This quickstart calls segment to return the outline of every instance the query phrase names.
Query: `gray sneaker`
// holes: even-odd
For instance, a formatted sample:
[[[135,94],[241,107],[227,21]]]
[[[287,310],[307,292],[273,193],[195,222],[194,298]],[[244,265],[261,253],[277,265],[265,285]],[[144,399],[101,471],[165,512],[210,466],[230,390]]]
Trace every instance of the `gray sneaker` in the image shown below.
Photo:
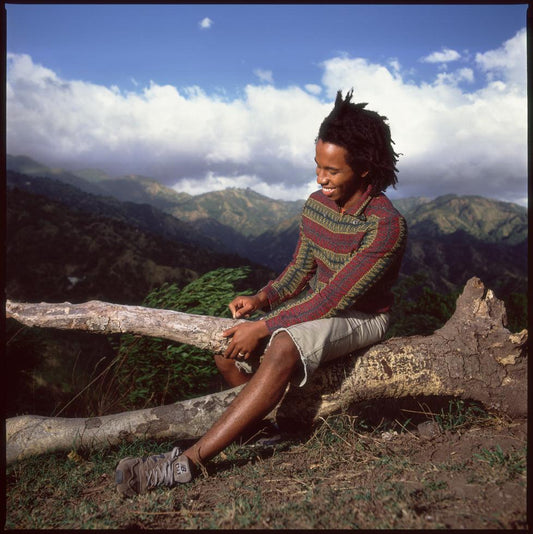
[[[180,483],[186,483],[193,479],[188,457],[183,455],[177,446],[171,452],[139,458],[128,457],[119,461],[116,467],[115,476],[115,482],[117,486],[117,491],[125,496],[134,496],[138,494],[142,494],[155,487],[165,485],[170,487]]]

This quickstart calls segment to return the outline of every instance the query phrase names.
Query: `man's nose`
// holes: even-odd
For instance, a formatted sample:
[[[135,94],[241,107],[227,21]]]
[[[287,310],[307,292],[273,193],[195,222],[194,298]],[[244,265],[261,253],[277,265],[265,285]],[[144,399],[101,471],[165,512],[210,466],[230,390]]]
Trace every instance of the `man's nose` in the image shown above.
[[[325,171],[321,169],[317,169],[316,173],[317,177],[317,183],[322,184],[327,183],[327,175]]]

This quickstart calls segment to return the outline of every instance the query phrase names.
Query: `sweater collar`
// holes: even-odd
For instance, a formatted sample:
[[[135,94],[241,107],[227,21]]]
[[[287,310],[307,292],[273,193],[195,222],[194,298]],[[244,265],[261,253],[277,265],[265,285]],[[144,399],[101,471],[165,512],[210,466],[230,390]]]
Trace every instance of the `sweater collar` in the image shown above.
[[[345,209],[340,207],[336,205],[339,212],[344,215],[348,214],[352,216],[360,218],[364,218],[364,211],[370,202],[372,198],[371,194],[372,186],[369,184],[359,200],[358,203],[351,207]]]

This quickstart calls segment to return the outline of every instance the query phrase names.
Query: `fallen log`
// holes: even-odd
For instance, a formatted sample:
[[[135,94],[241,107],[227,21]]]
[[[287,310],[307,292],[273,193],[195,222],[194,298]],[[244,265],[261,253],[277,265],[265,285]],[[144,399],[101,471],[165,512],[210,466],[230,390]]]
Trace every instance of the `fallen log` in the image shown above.
[[[202,435],[223,412],[243,387],[240,387],[170,405],[146,409],[88,418],[67,418],[26,415],[6,419],[6,464],[10,464],[24,458],[54,451],[68,451],[80,448],[104,448],[117,444],[142,439],[170,438],[183,439],[197,438]]]
[[[6,300],[6,317],[14,319],[27,326],[86,331],[103,334],[130,333],[152,337],[160,337],[174,341],[188,344],[217,353],[224,349],[227,344],[227,339],[221,336],[221,332],[243,321],[200,315],[196,315],[170,310],[150,308],[141,306],[121,305],[98,301],[89,301],[81,304],[61,303],[19,303]]]
[[[524,417],[527,413],[527,330],[512,335],[507,329],[505,307],[477,278],[471,278],[457,301],[455,313],[443,327],[429,336],[414,336],[391,339],[321,367],[303,388],[290,387],[273,415],[281,422],[296,421],[311,424],[320,418],[366,400],[427,396],[448,396],[478,401],[489,409],[504,413],[511,417]],[[171,438],[176,440],[200,437],[208,429],[238,393],[241,387],[165,406],[90,418],[54,418],[28,415],[6,419],[6,459],[8,464],[28,456],[78,447],[105,447],[124,441],[142,438]],[[167,338],[219,352],[227,342],[219,333],[239,321],[133,306],[124,306],[94,301],[82,304],[27,304],[8,301],[6,305],[7,316],[29,326],[87,330],[104,334],[122,332]]]

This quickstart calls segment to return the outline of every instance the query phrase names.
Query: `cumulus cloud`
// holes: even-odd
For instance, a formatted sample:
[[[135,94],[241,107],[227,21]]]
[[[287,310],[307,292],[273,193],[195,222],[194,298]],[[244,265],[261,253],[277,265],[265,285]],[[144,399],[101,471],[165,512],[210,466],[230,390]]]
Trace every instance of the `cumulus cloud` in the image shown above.
[[[261,82],[264,82],[272,84],[274,83],[273,76],[273,74],[271,70],[255,69],[254,71],[254,75],[258,77]]]
[[[322,92],[322,88],[320,85],[314,84],[306,84],[304,87],[308,92],[314,95],[318,95]]]
[[[421,59],[422,62],[433,63],[446,63],[456,61],[460,59],[461,55],[456,51],[448,48],[444,48],[438,52],[434,52],[426,56]]]
[[[496,80],[500,79],[507,83],[517,84],[525,87],[527,82],[526,57],[526,31],[524,28],[514,37],[506,41],[500,48],[482,53],[477,53],[475,59],[478,66],[485,74],[488,81]]]
[[[355,98],[389,118],[396,151],[401,153],[398,191],[388,190],[391,197],[421,196],[434,197],[443,193],[477,194],[525,204],[527,196],[527,120],[525,30],[496,49],[477,54],[474,62],[426,82],[414,83],[396,60],[381,65],[362,58],[334,57],[324,62],[321,84],[276,88],[272,83],[245,86],[240,97],[231,99],[222,94],[207,94],[199,87],[179,88],[154,82],[133,91],[62,78],[45,66],[34,63],[28,55],[7,54],[7,150],[12,155],[25,154],[49,166],[76,169],[90,167],[101,168],[112,174],[145,174],[177,189],[195,194],[227,187],[248,187],[271,197],[289,199],[305,198],[315,187],[314,164],[314,140],[321,120],[328,114],[337,90],[355,88]],[[466,89],[476,79],[485,80],[481,87]]]
[[[474,81],[474,73],[472,69],[468,68],[462,68],[450,73],[447,72],[443,73],[439,73],[437,76],[437,84],[441,84],[448,83],[454,85],[456,85],[462,82],[473,83]]]
[[[206,17],[199,22],[199,27],[202,29],[208,29],[212,26],[213,22],[210,18]]]

